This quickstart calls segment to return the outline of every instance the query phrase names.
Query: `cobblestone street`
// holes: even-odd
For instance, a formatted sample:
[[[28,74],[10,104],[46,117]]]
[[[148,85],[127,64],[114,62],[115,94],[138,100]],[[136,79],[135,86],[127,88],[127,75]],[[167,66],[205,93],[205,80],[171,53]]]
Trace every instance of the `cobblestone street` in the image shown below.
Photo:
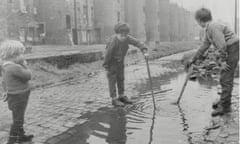
[[[84,80],[77,81],[66,85],[44,89],[40,89],[32,91],[29,103],[26,114],[25,124],[26,132],[31,133],[35,135],[34,141],[36,144],[45,142],[49,138],[59,134],[74,126],[74,125],[83,123],[83,121],[79,121],[78,117],[79,117],[84,113],[88,111],[95,111],[99,108],[105,106],[112,107],[111,102],[109,97],[107,81],[104,70],[97,74],[97,75]],[[134,84],[138,81],[145,80],[147,77],[147,71],[141,71],[141,73],[134,73],[130,72],[135,69],[137,69],[133,66],[126,69],[126,90],[126,94],[132,96],[137,94],[137,91],[133,90]],[[3,103],[1,100],[0,110],[1,112],[0,139],[0,143],[4,143],[6,140],[11,122],[11,114],[7,107],[7,103]],[[152,75],[156,75],[168,71],[159,69],[161,71],[153,70]],[[137,68],[145,68],[145,64]]]
[[[0,0],[0,140],[0,144],[240,144],[239,109],[240,102],[239,75],[239,0],[133,0]]]
[[[25,123],[26,133],[33,133],[35,136],[33,140],[34,144],[70,144],[70,141],[65,143],[60,143],[70,138],[76,134],[77,130],[73,127],[86,123],[86,119],[79,118],[88,113],[95,113],[98,109],[106,107],[112,109],[110,98],[109,99],[107,80],[104,71],[99,71],[97,74],[90,76],[86,79],[82,79],[74,81],[55,87],[51,87],[43,89],[37,89],[32,91],[26,115]],[[147,81],[148,76],[144,60],[138,64],[126,67],[125,71],[126,75],[126,94],[134,99],[135,98],[139,99],[139,91],[136,85]],[[152,77],[160,76],[170,72],[176,72],[176,65],[165,66],[171,62],[176,61],[181,59],[183,53],[181,53],[160,59],[156,61],[151,61],[151,71]],[[11,114],[7,107],[7,103],[0,102],[1,121],[0,128],[0,143],[4,144],[8,136],[8,133],[11,122]],[[173,102],[177,97],[173,97]]]

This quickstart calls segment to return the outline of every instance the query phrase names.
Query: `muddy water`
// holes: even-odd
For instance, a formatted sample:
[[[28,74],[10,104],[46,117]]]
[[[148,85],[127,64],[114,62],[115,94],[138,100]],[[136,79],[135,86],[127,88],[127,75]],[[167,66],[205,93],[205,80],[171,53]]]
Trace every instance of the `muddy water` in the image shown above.
[[[102,107],[95,112],[84,113],[79,119],[85,119],[86,122],[73,128],[79,132],[72,137],[73,138],[61,143],[72,144],[147,144],[194,144],[193,139],[195,138],[203,132],[205,127],[208,126],[211,120],[211,104],[217,97],[217,87],[216,82],[212,80],[204,81],[189,81],[184,93],[180,106],[174,105],[171,103],[175,102],[179,94],[186,75],[182,70],[178,70],[165,74],[160,77],[153,77],[153,88],[155,92],[162,92],[154,94],[156,101],[156,110],[153,109],[152,97],[148,94],[151,92],[150,85],[148,81],[136,84],[136,89],[141,95],[132,98],[137,102],[133,105],[122,108]]]

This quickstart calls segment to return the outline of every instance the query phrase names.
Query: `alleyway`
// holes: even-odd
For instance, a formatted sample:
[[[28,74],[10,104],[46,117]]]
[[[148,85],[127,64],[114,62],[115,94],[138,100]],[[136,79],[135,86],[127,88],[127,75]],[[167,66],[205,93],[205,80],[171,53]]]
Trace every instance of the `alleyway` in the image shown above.
[[[34,144],[107,144],[145,144],[149,143],[156,144],[185,144],[208,143],[203,139],[206,138],[210,144],[212,139],[219,139],[218,135],[212,138],[207,137],[205,128],[211,125],[215,121],[222,121],[226,122],[231,119],[232,135],[229,135],[219,142],[227,141],[238,142],[233,138],[237,137],[238,133],[234,128],[238,127],[238,116],[236,116],[238,90],[234,89],[233,100],[235,112],[229,115],[230,118],[225,118],[227,121],[221,118],[212,119],[210,115],[212,102],[217,98],[217,82],[211,81],[189,82],[184,94],[180,107],[170,104],[176,100],[184,80],[185,75],[179,61],[182,57],[182,53],[156,60],[150,62],[151,72],[153,79],[154,87],[154,91],[161,93],[155,94],[157,105],[156,117],[152,131],[150,128],[152,124],[152,113],[153,107],[150,93],[150,89],[147,77],[147,71],[144,61],[137,64],[126,67],[126,94],[132,98],[136,103],[132,106],[128,106],[124,109],[112,107],[108,93],[108,89],[104,71],[101,71],[95,75],[91,76],[87,79],[83,79],[70,82],[60,86],[34,90],[31,94],[31,97],[26,115],[26,132],[35,134]],[[11,117],[10,113],[7,109],[6,103],[0,102],[1,119],[0,130],[0,143],[5,143],[11,121]],[[219,128],[218,134],[221,133]],[[237,88],[238,84],[234,87]]]

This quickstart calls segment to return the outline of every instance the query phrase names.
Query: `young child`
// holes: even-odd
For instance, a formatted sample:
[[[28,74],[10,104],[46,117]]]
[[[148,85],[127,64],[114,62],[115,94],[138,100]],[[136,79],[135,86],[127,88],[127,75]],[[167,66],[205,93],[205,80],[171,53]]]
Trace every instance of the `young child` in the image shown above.
[[[212,112],[212,116],[222,115],[228,112],[230,112],[231,108],[231,95],[233,87],[234,73],[238,63],[239,59],[239,40],[237,36],[226,26],[222,24],[214,22],[212,22],[212,18],[210,10],[209,10],[205,8],[200,8],[202,9],[197,10],[195,16],[195,18],[198,24],[203,28],[205,28],[205,37],[203,42],[200,48],[195,55],[192,60],[188,62],[187,67],[191,66],[190,65],[195,63],[197,59],[199,59],[210,46],[212,44],[219,50],[220,56],[221,71],[220,76],[220,82],[222,89],[220,99],[217,103],[213,105],[214,111]]]
[[[103,65],[107,72],[108,83],[109,85],[110,96],[112,99],[112,104],[115,106],[124,106],[124,104],[132,104],[132,101],[128,99],[128,97],[124,95],[124,59],[127,52],[129,48],[129,44],[133,45],[139,48],[143,53],[147,53],[147,47],[139,41],[133,37],[129,35],[128,35],[130,31],[128,24],[124,23],[119,23],[115,25],[114,29],[115,33],[110,39],[106,46],[106,53]],[[119,98],[117,97],[116,90],[116,85],[118,89],[118,94]]]
[[[7,144],[11,144],[25,142],[30,141],[33,137],[33,135],[25,135],[25,134],[23,126],[24,122],[24,116],[28,101],[28,100],[30,93],[30,88],[29,81],[31,78],[31,72],[28,68],[26,64],[26,62],[22,56],[24,52],[25,48],[23,44],[21,42],[13,40],[6,40],[1,44],[0,49],[0,56],[2,63],[1,67],[2,79],[3,88],[6,94],[6,99],[5,99],[8,103],[8,107],[12,112],[13,123],[10,130],[9,138]]]

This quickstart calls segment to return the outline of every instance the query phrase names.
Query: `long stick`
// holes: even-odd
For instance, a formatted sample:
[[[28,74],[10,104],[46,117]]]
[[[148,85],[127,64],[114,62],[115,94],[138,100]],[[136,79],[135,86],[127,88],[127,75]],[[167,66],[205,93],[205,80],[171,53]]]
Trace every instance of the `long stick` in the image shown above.
[[[178,98],[177,103],[178,105],[183,95],[183,93],[187,85],[187,83],[192,72],[192,67],[190,67],[187,75],[186,74],[186,78],[180,93],[179,97]]]
[[[150,83],[151,91],[152,98],[154,109],[153,107],[153,111],[152,124],[150,130],[150,138],[148,144],[151,144],[153,140],[153,131],[155,122],[156,110],[156,105],[153,89],[153,87],[151,75],[148,61],[148,57],[146,56],[145,55],[145,60],[146,62],[148,75]]]
[[[148,75],[150,83],[151,90],[152,98],[153,102],[154,110],[156,109],[155,97],[154,96],[153,87],[151,75],[148,61],[148,59],[145,55],[145,60],[146,62]]]

